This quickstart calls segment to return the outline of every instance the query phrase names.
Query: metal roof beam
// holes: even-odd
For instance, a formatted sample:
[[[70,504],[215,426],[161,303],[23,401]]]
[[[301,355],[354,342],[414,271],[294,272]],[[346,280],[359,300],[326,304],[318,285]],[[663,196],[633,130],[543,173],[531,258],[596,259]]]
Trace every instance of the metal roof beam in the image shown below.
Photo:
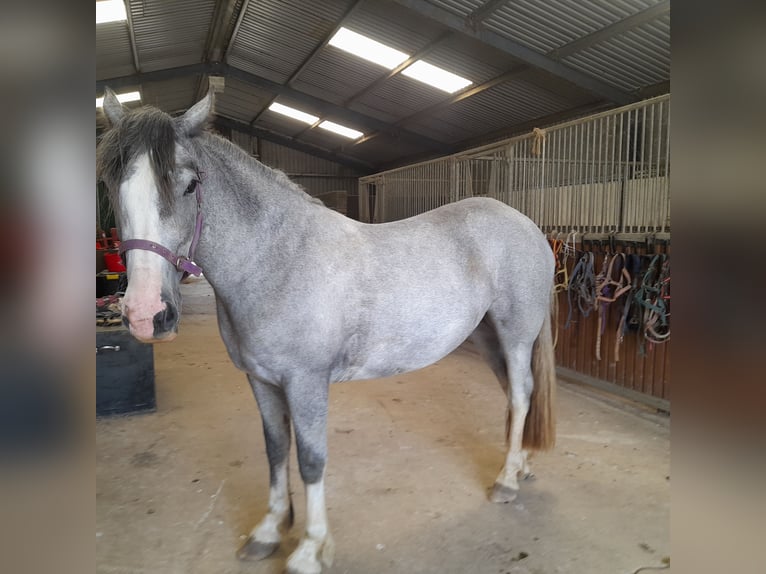
[[[215,116],[213,122],[214,126],[232,129],[306,153],[361,171],[364,175],[372,173],[375,169],[374,165],[355,158],[333,152],[323,147],[296,140],[290,137],[265,129],[252,126],[245,123],[221,116]]]
[[[346,11],[340,18],[335,26],[330,33],[325,36],[320,44],[318,44],[291,75],[286,82],[286,85],[291,87],[298,77],[310,64],[314,59],[322,50],[342,26],[344,21],[350,16],[359,8],[363,1],[364,0],[356,0]]]
[[[384,82],[402,71],[417,61],[426,56],[440,45],[446,40],[453,35],[453,32],[447,31],[428,44],[403,62],[368,85],[355,93],[343,102],[343,106],[347,107],[352,103],[379,86]]]
[[[424,17],[439,23],[448,28],[466,35],[495,48],[535,68],[542,70],[567,81],[598,96],[620,104],[626,104],[636,101],[636,97],[631,94],[603,82],[589,75],[569,67],[558,61],[498,34],[482,28],[475,30],[467,23],[465,19],[424,0],[393,0],[397,3]]]
[[[211,62],[221,61],[233,34],[228,32],[234,12],[238,0],[218,0],[214,13],[204,53],[205,60]]]
[[[665,0],[659,3],[583,37],[578,39],[552,51],[548,55],[550,58],[558,60],[563,59],[575,53],[583,50],[595,44],[625,32],[640,25],[650,21],[670,11],[670,0]]]
[[[137,73],[141,72],[140,60],[138,55],[137,46],[131,12],[131,4],[130,0],[126,0],[126,14],[130,45],[132,54],[134,67]]]
[[[244,0],[239,13],[230,37],[226,46],[223,54],[220,60],[225,63],[228,59],[229,52],[234,43],[249,5],[249,0]]]
[[[203,61],[212,62],[220,61],[227,47],[232,34],[227,32],[230,27],[232,17],[238,0],[217,0],[203,53]],[[200,77],[197,88],[194,103],[202,98],[207,91],[209,86],[208,76],[205,74]]]
[[[485,20],[490,17],[500,8],[508,2],[508,0],[489,0],[475,10],[466,17],[466,21],[468,25],[475,29]]]
[[[198,74],[220,75],[236,78],[244,82],[275,94],[288,97],[298,103],[304,104],[320,114],[356,125],[365,129],[383,132],[395,138],[408,141],[416,145],[429,148],[442,153],[450,153],[451,146],[425,136],[409,131],[373,117],[354,111],[267,79],[228,65],[218,63],[192,64],[191,65],[96,81],[96,91],[101,93],[106,85],[113,89],[148,81],[158,81]]]

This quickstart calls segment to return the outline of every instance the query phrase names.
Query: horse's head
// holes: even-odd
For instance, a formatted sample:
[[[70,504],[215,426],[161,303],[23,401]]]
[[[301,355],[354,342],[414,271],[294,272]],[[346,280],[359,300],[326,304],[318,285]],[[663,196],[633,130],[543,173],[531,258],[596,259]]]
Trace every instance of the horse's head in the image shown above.
[[[212,92],[180,117],[174,119],[154,107],[131,111],[123,107],[113,92],[107,88],[104,99],[103,109],[111,125],[98,145],[98,173],[109,189],[123,246],[130,246],[123,256],[126,260],[128,285],[123,301],[123,320],[134,337],[145,342],[168,341],[176,337],[180,312],[179,284],[181,273],[178,266],[171,262],[172,254],[186,255],[201,225],[197,220],[197,187],[202,169],[196,159],[194,138],[202,132],[212,108]],[[162,256],[162,247],[168,251]]]

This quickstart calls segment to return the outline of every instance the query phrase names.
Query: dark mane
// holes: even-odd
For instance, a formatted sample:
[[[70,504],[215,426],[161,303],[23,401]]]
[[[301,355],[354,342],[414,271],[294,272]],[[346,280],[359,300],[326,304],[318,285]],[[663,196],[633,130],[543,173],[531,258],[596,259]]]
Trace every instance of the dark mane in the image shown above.
[[[172,119],[169,115],[155,108],[146,107],[126,114],[122,119],[102,136],[97,148],[97,177],[105,182],[115,202],[118,187],[126,176],[126,170],[138,154],[148,152],[151,164],[160,192],[160,204],[168,209],[172,204],[174,195],[171,187],[172,181],[171,175],[175,167],[175,151],[176,135]]]

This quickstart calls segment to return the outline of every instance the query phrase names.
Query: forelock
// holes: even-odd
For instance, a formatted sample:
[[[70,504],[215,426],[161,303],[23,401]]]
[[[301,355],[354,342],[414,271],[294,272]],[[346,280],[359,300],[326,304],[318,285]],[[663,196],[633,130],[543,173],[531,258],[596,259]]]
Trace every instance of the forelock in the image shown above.
[[[122,119],[103,135],[97,149],[97,177],[106,183],[114,201],[120,184],[125,178],[129,167],[138,155],[147,152],[160,195],[160,205],[166,211],[172,206],[174,195],[172,187],[172,174],[176,166],[175,154],[176,134],[172,119],[169,115],[155,108],[143,108],[136,111],[128,112]]]

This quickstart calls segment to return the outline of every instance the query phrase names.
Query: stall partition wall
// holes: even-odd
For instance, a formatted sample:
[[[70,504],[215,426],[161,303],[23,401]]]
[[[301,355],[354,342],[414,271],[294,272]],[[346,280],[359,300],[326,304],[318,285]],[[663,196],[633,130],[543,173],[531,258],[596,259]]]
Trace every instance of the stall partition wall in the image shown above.
[[[449,156],[359,178],[360,220],[379,223],[403,219],[467,197],[493,197],[529,215],[551,239],[571,239],[581,245],[583,238],[603,240],[610,238],[617,246],[627,245],[626,241],[642,244],[659,239],[670,243],[670,155],[669,150],[670,94],[567,122]],[[669,378],[670,344],[645,345],[637,332],[626,333],[618,360],[606,352],[600,361],[594,356],[598,313],[576,319],[564,330],[567,302],[566,292],[559,294],[559,339],[556,351],[560,375],[613,390],[669,411],[670,383]],[[614,347],[618,302],[608,309],[602,346]]]

